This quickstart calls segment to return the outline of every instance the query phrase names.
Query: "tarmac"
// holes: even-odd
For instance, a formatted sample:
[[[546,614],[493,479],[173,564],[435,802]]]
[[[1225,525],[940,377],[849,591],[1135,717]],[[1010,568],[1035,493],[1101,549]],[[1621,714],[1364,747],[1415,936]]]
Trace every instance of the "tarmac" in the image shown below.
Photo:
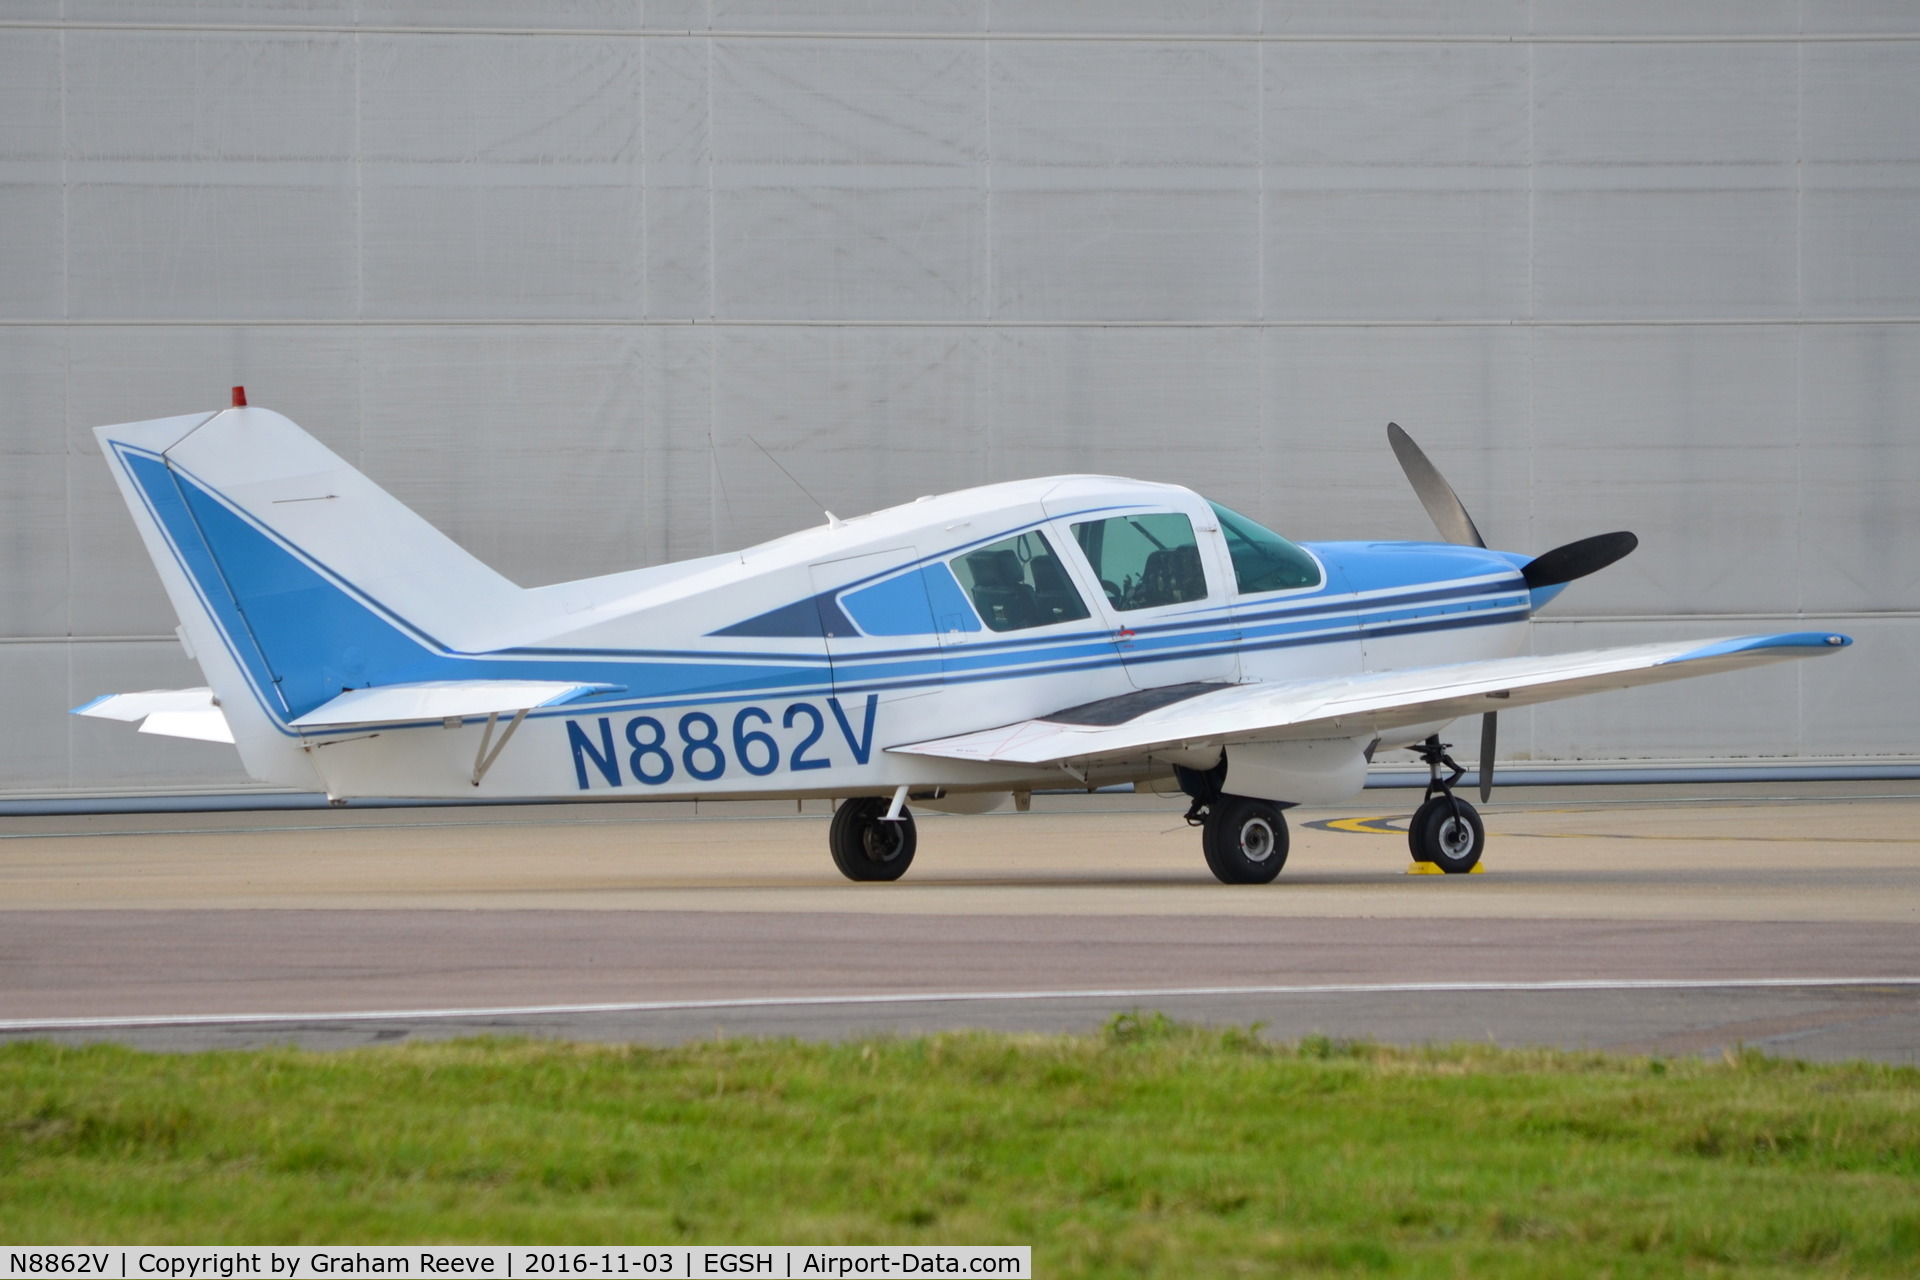
[[[1506,788],[1483,811],[1490,838],[1481,876],[1411,876],[1403,828],[1418,791],[1373,790],[1338,810],[1291,810],[1292,848],[1284,874],[1272,886],[1220,886],[1208,875],[1178,800],[1147,795],[1041,796],[1031,814],[921,815],[917,862],[898,884],[848,884],[827,858],[825,804],[607,805],[0,817],[0,1038],[106,1039],[164,1051],[285,1043],[331,1048],[480,1033],[669,1043],[717,1035],[855,1036],[983,1027],[1036,1032],[1091,1029],[1121,1010],[1159,1010],[1188,1021],[1250,1025],[1284,1041],[1311,1035],[1411,1044],[1470,1040],[1678,1056],[1750,1046],[1783,1056],[1920,1064],[1920,782],[1876,781]]]

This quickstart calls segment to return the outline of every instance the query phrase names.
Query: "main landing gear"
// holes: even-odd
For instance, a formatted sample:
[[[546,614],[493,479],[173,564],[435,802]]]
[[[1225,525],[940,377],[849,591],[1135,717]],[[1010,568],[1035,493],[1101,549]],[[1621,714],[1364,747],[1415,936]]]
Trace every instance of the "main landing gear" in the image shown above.
[[[1176,766],[1175,773],[1182,788],[1193,799],[1185,818],[1190,825],[1202,827],[1202,848],[1208,867],[1218,880],[1227,884],[1263,884],[1272,882],[1283,869],[1290,845],[1282,805],[1262,799],[1226,794],[1219,790],[1226,771],[1223,764],[1205,772]]]
[[[1442,744],[1436,734],[1414,749],[1431,772],[1424,800],[1411,819],[1408,830],[1409,845],[1414,861],[1436,864],[1444,873],[1455,874],[1471,872],[1479,860],[1485,844],[1485,830],[1476,809],[1469,803],[1453,794],[1453,788],[1465,771],[1446,753],[1449,744]],[[1451,770],[1451,775],[1442,779],[1442,767]]]
[[[903,806],[894,820],[886,818],[890,805],[888,798],[870,797],[844,800],[836,810],[829,831],[830,850],[836,867],[851,881],[891,881],[899,879],[912,863],[918,841],[913,817]]]

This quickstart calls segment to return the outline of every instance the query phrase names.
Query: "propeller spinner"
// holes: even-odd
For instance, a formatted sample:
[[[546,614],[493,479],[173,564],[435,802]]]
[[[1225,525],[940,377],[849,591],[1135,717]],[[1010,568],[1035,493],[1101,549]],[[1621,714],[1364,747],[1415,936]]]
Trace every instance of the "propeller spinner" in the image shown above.
[[[1408,479],[1441,536],[1446,542],[1483,548],[1487,545],[1454,490],[1404,429],[1391,421],[1387,426],[1388,442]],[[1632,532],[1621,531],[1591,536],[1550,550],[1529,561],[1520,571],[1530,589],[1563,584],[1599,571],[1632,553],[1639,541]],[[1482,716],[1479,792],[1483,803],[1490,798],[1497,727],[1497,712],[1486,712]]]

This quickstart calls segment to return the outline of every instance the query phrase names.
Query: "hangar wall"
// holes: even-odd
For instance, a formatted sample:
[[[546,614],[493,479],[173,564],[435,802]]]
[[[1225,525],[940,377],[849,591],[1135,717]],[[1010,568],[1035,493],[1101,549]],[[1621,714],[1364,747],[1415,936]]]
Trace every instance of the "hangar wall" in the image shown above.
[[[62,713],[99,692],[199,682],[88,432],[93,425],[218,407],[232,382],[301,423],[515,580],[546,583],[745,544],[820,518],[762,447],[837,512],[868,510],[942,488],[1051,471],[1096,470],[1188,483],[1299,538],[1431,536],[1382,438],[1390,417],[1415,431],[1496,544],[1530,551],[1622,526],[1642,535],[1638,555],[1569,591],[1534,630],[1542,651],[1805,625],[1853,632],[1860,645],[1831,660],[1571,702],[1504,717],[1502,756],[1533,760],[1914,759],[1920,597],[1920,12],[1895,0],[1459,0],[1450,4],[1175,0],[457,4],[420,0],[122,3],[15,0],[0,15],[0,637],[0,792],[221,788],[243,780],[228,748],[155,739]]]

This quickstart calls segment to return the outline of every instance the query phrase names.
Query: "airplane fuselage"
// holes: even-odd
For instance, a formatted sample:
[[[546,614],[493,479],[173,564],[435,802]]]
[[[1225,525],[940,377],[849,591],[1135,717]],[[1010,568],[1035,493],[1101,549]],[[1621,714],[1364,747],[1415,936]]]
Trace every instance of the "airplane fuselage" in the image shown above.
[[[913,787],[923,808],[970,803],[926,793],[1004,792],[1164,779],[1183,755],[1062,770],[936,760],[889,752],[890,745],[945,737],[1151,690],[1262,681],[1331,680],[1366,672],[1508,656],[1522,649],[1533,601],[1512,556],[1442,543],[1306,543],[1317,581],[1281,590],[1241,592],[1220,517],[1203,498],[1179,487],[1097,477],[1054,477],[947,495],[792,535],[733,555],[536,591],[575,596],[577,626],[479,652],[424,654],[405,679],[455,679],[472,674],[609,683],[621,692],[532,713],[476,787],[470,778],[488,728],[483,718],[290,738],[331,796],[640,798],[842,796]],[[1084,544],[1091,521],[1132,521],[1124,529],[1179,526],[1182,517],[1194,537],[1184,598],[1165,603],[1098,574]],[[1045,583],[1077,618],[1008,617],[990,595],[1046,597],[1029,583],[962,585],[969,555],[1022,538],[1030,560],[1051,558],[1064,580]],[[1424,739],[1438,724],[1403,730],[1388,748]],[[344,670],[320,684],[324,694],[351,677]]]

